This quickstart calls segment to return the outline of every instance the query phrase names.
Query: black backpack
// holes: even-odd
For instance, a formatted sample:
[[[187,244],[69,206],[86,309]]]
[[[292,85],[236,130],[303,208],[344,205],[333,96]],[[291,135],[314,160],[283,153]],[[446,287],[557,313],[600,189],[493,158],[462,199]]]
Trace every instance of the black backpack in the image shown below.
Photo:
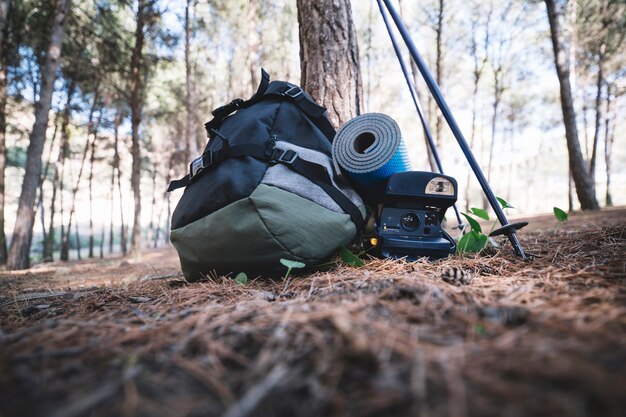
[[[212,112],[214,118],[205,125],[210,139],[202,155],[191,162],[189,175],[170,183],[168,192],[181,187],[187,187],[173,214],[170,238],[179,255],[183,272],[188,280],[195,280],[213,272],[220,274],[243,272],[255,274],[283,269],[280,259],[299,261],[308,266],[320,263],[340,247],[349,244],[363,228],[365,210],[362,200],[335,172],[331,158],[331,145],[335,132],[323,108],[298,86],[282,81],[269,82],[269,75],[262,69],[262,80],[256,93],[248,100],[236,99]]]

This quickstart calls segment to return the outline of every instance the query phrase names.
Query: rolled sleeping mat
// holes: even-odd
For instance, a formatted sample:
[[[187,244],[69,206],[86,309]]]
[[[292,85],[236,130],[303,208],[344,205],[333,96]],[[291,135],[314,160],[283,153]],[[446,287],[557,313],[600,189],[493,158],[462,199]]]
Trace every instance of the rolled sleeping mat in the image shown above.
[[[411,170],[410,160],[398,124],[390,117],[381,113],[368,113],[353,118],[341,127],[335,136],[332,147],[332,155],[333,159],[341,171],[368,203],[376,204],[382,201],[387,180],[390,175]]]

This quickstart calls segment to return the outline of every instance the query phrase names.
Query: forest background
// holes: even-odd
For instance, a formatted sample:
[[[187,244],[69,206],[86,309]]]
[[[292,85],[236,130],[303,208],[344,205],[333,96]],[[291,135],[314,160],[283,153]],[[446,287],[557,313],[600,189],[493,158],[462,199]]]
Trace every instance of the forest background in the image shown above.
[[[44,131],[41,173],[36,176],[35,220],[29,237],[30,261],[98,256],[167,244],[169,219],[181,192],[165,193],[168,181],[182,176],[207,141],[204,126],[212,109],[237,97],[247,98],[256,90],[262,66],[275,78],[300,84],[299,26],[296,0],[173,1],[127,0],[2,0],[0,67],[0,151],[3,176],[0,261],[5,262],[16,220],[19,200],[27,174],[27,153],[36,122],[37,104],[45,90],[45,69],[52,70],[51,110]],[[524,0],[486,1],[437,0],[403,1],[399,7],[419,48],[442,89],[494,191],[515,206],[515,214],[524,215],[551,211],[553,206],[574,210],[581,208],[572,184],[551,32],[544,2]],[[578,135],[588,179],[601,206],[626,204],[626,134],[624,130],[624,39],[626,14],[623,1],[556,1],[572,91]],[[351,7],[357,36],[362,85],[362,112],[385,112],[399,122],[415,170],[431,170],[422,130],[375,1],[354,0]],[[458,178],[460,208],[485,206],[480,188],[418,75],[417,86],[447,174]],[[58,68],[47,66],[59,21],[65,32],[58,46]]]

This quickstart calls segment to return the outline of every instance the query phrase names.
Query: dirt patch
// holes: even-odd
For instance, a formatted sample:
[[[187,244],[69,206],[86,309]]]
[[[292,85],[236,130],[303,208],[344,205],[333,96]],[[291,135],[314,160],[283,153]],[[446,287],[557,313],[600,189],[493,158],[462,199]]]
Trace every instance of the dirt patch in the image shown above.
[[[548,217],[544,226],[520,234],[523,246],[535,258],[526,262],[514,256],[509,245],[476,257],[452,257],[441,262],[410,262],[371,259],[360,270],[343,266],[298,276],[285,287],[285,282],[257,279],[241,287],[225,277],[188,285],[179,274],[175,254],[170,250],[152,252],[137,264],[120,259],[43,266],[22,274],[3,273],[0,292],[0,415],[101,416],[415,416],[494,416],[513,415],[623,416],[626,409],[626,213],[623,209],[574,217],[557,229]]]

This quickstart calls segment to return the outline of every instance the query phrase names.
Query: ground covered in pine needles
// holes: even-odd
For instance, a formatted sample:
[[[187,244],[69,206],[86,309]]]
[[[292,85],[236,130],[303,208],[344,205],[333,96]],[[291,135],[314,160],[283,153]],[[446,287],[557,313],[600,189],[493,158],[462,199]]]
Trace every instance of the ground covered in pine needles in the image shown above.
[[[535,219],[519,236],[532,261],[515,258],[509,245],[477,256],[453,257],[444,261],[411,263],[371,259],[361,268],[338,266],[326,271],[300,274],[288,283],[258,279],[241,286],[220,276],[203,283],[186,283],[180,274],[173,250],[147,252],[140,264],[118,259],[44,265],[23,273],[0,274],[0,416],[415,416],[624,416],[626,409],[626,212],[623,208],[572,217],[558,228],[553,217]]]

